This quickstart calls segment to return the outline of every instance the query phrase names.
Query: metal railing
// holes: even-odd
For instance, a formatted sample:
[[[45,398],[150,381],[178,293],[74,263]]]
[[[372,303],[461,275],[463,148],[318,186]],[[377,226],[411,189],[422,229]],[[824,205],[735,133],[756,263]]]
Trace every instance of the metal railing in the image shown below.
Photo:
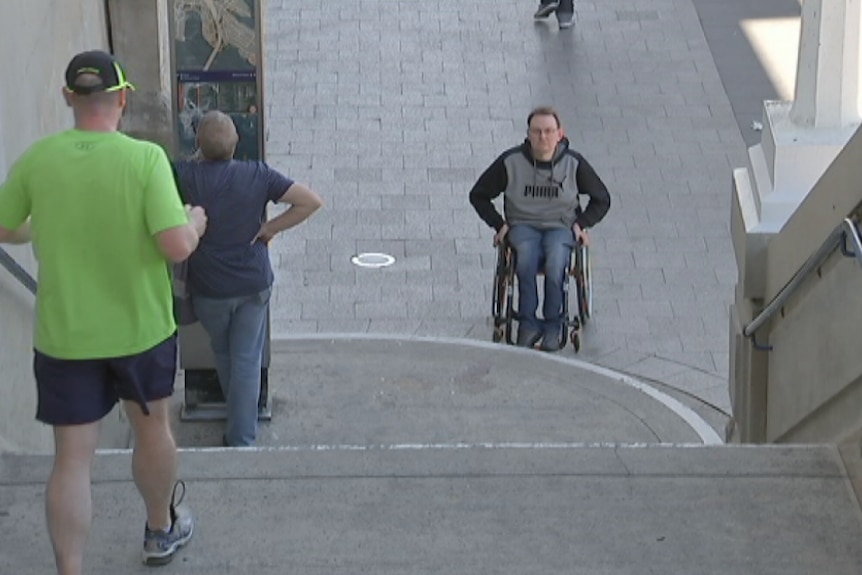
[[[0,247],[0,264],[4,268],[26,288],[35,296],[37,289],[37,282],[10,254]]]
[[[743,335],[752,338],[757,349],[772,350],[771,346],[758,344],[754,337],[757,330],[765,324],[786,302],[795,292],[800,285],[811,273],[822,265],[825,261],[836,249],[840,249],[843,255],[849,257],[854,257],[862,268],[862,240],[856,223],[853,219],[845,218],[840,225],[835,228],[820,247],[804,264],[772,300],[743,330]],[[848,247],[848,241],[852,243],[852,247]]]

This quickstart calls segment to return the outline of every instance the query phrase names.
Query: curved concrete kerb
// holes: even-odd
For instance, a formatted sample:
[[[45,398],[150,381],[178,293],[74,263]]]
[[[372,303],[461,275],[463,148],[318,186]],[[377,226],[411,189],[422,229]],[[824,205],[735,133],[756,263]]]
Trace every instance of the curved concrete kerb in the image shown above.
[[[451,369],[452,364],[475,356],[457,357],[457,350],[471,349],[487,352],[488,360],[496,363],[495,379],[503,385],[519,382],[501,380],[518,377],[515,372],[522,370],[536,374],[540,381],[553,381],[557,387],[572,395],[558,396],[562,400],[587,402],[597,397],[606,405],[612,405],[622,417],[637,420],[653,432],[669,420],[678,418],[706,445],[721,445],[723,441],[716,431],[694,411],[674,398],[647,383],[617,371],[572,358],[488,342],[460,338],[370,334],[319,333],[281,336],[273,341],[275,352],[279,342],[284,342],[288,349],[303,342],[328,342],[332,344],[344,344],[351,342],[379,343],[385,346],[397,346],[390,350],[373,350],[381,353],[380,370],[381,380],[385,380],[387,372],[386,357],[391,357],[393,362],[409,363],[413,356],[417,371],[430,370],[437,372],[424,374],[427,379],[433,379],[435,375],[444,376],[445,369]],[[532,380],[528,391],[535,390],[535,395],[531,393],[523,394],[519,400],[529,402],[544,391]],[[362,351],[336,347],[330,355],[336,363],[339,357]],[[602,421],[611,430],[614,421]],[[510,387],[524,392],[524,385]],[[545,400],[558,401],[556,396]],[[561,371],[553,366],[568,368]]]

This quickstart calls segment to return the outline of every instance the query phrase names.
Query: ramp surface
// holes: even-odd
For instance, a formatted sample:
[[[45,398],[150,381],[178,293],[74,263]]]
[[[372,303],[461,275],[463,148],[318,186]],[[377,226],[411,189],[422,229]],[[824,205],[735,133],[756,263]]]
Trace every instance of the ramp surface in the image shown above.
[[[468,443],[721,443],[721,436],[696,412],[658,389],[630,377],[573,358],[478,341],[440,338],[321,335],[273,342],[269,376],[273,420],[260,424],[259,446],[358,444],[362,445]],[[179,445],[187,447],[221,446],[224,422],[184,422],[175,426]],[[177,414],[184,392],[177,391]]]

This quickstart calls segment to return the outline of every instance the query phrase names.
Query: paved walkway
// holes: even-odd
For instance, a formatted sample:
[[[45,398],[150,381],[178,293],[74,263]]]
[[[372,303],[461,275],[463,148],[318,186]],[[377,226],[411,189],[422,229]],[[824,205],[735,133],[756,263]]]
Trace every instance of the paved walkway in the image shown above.
[[[488,339],[494,257],[490,230],[481,223],[466,199],[474,180],[500,151],[523,140],[526,114],[534,105],[553,104],[561,112],[572,146],[585,154],[610,187],[614,204],[607,218],[594,232],[595,320],[586,332],[579,358],[671,386],[728,412],[728,311],[737,274],[728,233],[732,169],[745,164],[745,143],[738,128],[751,122],[753,96],[741,89],[750,78],[766,76],[751,52],[712,51],[692,0],[578,0],[575,29],[559,32],[554,20],[534,24],[528,0],[437,0],[430,2],[379,0],[332,4],[282,0],[268,2],[267,87],[267,159],[296,179],[309,183],[326,198],[327,208],[308,223],[273,244],[278,281],[272,311],[274,338],[313,333],[369,333]],[[704,21],[715,46],[748,42],[730,29],[729,17]],[[398,260],[387,269],[357,269],[349,260],[358,252],[386,252]],[[747,7],[734,1],[727,9],[742,18]],[[708,15],[716,10],[706,0],[696,1]]]

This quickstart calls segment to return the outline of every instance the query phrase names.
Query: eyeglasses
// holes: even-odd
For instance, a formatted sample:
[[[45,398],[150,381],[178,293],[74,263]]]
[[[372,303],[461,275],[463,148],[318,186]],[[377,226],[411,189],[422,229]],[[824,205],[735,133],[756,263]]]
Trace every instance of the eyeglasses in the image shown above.
[[[553,136],[558,132],[559,128],[547,128],[543,129],[535,128],[529,128],[529,134],[533,136]]]

